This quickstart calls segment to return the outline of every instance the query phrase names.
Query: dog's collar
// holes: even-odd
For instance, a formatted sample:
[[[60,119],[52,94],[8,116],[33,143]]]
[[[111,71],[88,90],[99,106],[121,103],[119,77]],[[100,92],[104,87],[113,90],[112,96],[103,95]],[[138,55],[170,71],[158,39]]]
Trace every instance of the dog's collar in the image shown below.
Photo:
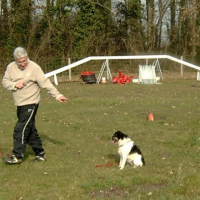
[[[121,147],[130,142],[132,142],[131,139],[128,139],[130,140],[125,143],[119,146],[120,147]]]

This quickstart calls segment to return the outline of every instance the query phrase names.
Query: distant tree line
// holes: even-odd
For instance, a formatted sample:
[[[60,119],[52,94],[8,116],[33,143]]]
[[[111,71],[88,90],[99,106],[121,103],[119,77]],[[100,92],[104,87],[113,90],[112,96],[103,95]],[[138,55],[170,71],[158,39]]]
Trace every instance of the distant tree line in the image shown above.
[[[0,11],[0,52],[1,58],[9,59],[12,55],[13,49],[17,46],[22,46],[27,49],[31,57],[37,58],[48,57],[64,58],[69,57],[83,58],[89,56],[122,55],[157,54],[168,54],[174,56],[188,56],[194,61],[200,56],[200,5],[197,0],[120,0],[41,0],[37,1],[29,0],[1,0]]]

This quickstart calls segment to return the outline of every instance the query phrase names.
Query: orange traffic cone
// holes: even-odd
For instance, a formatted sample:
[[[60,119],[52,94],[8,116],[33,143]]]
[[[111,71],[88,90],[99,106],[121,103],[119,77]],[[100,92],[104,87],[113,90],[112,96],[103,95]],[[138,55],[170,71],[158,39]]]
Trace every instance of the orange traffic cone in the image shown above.
[[[148,121],[154,121],[154,117],[152,111],[150,111],[148,115]]]

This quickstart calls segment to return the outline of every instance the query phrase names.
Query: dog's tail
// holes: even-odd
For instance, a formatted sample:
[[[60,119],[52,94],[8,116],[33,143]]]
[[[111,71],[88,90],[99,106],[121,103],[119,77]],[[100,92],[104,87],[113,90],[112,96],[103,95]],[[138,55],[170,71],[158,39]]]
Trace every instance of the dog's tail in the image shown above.
[[[143,155],[142,154],[142,159],[143,165],[146,165],[146,163]]]

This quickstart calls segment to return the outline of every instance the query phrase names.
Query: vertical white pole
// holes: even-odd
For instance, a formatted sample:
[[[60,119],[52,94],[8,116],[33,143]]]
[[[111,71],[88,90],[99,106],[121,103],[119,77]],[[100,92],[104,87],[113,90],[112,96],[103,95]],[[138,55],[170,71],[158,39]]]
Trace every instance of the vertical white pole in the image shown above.
[[[108,59],[106,59],[106,64],[107,68],[106,73],[107,71],[107,80],[109,80],[109,66]]]
[[[183,64],[181,62],[181,76],[183,76]],[[183,56],[181,56],[181,60],[183,60]]]
[[[71,67],[69,70],[69,79],[71,82]],[[68,65],[71,64],[71,60],[72,59],[68,58]]]
[[[58,85],[57,75],[55,73],[54,75],[54,81],[55,85]]]

